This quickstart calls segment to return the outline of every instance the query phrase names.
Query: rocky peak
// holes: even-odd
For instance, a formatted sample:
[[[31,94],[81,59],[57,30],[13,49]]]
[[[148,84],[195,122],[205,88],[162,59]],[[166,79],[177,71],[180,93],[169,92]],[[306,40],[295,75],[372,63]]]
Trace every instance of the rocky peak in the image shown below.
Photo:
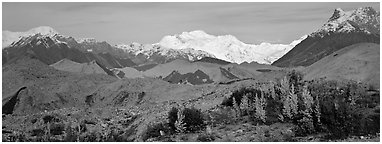
[[[340,17],[345,15],[345,11],[340,8],[336,8],[333,13],[333,15],[329,18],[328,22],[332,21],[339,18]]]
[[[332,15],[326,23],[319,29],[311,34],[310,36],[314,36],[312,37],[318,36],[322,37],[328,33],[334,32],[339,33],[345,32],[346,33],[353,32],[353,31],[369,33],[378,33],[379,35],[379,13],[376,11],[371,7],[362,7],[355,10],[349,11],[345,11],[340,8],[335,9]]]
[[[58,32],[51,27],[47,26],[42,26],[38,27],[31,29],[26,33],[29,33],[31,35],[39,34],[44,35],[53,36],[60,33],[58,33]]]

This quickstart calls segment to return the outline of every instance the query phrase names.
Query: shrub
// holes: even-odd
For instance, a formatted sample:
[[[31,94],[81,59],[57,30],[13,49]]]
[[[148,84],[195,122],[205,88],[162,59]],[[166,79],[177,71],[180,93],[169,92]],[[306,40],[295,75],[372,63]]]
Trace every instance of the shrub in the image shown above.
[[[223,107],[209,113],[210,120],[210,124],[213,125],[217,125],[222,124],[224,125],[233,123],[235,121],[233,117],[234,113],[231,107]]]
[[[204,133],[202,133],[198,135],[197,140],[197,141],[202,142],[210,142],[215,140],[215,136],[212,134]]]
[[[50,125],[50,134],[55,135],[60,135],[64,133],[65,129],[65,125],[62,123],[54,123]]]
[[[261,91],[260,90],[251,88],[244,87],[242,88],[241,88],[237,90],[235,90],[229,98],[225,98],[222,103],[223,106],[234,106],[233,98],[234,99],[235,99],[237,105],[240,105],[240,101],[241,102],[244,95],[253,96],[256,94],[260,95]],[[253,100],[253,98],[249,97],[249,100]]]
[[[294,86],[298,87],[303,83],[301,83],[303,79],[303,74],[301,72],[294,70],[293,69],[291,73],[290,71],[287,75],[290,85],[294,85]]]
[[[302,94],[301,96],[302,102],[302,106],[300,107],[300,111],[299,113],[302,118],[298,120],[297,121],[298,126],[299,126],[297,130],[297,135],[301,135],[304,136],[310,134],[314,132],[313,117],[312,118],[313,111],[312,107],[314,102],[312,97],[307,88],[307,86],[304,86],[302,90]]]
[[[80,141],[83,142],[101,142],[101,138],[100,140],[101,136],[100,133],[94,131],[92,132],[87,132],[80,137]]]
[[[175,123],[178,118],[178,109],[174,107],[172,107],[170,111],[168,113],[168,119],[167,117],[169,126],[173,132],[174,131],[176,130]]]
[[[76,142],[78,139],[79,135],[76,130],[71,127],[71,124],[70,124],[66,127],[65,131],[65,135],[66,134],[64,138],[64,141],[67,142]]]
[[[191,132],[199,130],[205,127],[204,125],[204,121],[202,112],[200,110],[193,107],[191,108],[185,108],[184,111],[185,117],[185,121],[184,121],[186,124],[187,130]]]
[[[188,123],[185,122],[186,118],[184,111],[185,113],[185,109],[183,108],[179,110],[178,109],[177,115],[177,119],[174,124],[177,132],[183,133],[186,132],[186,126],[184,126]]]
[[[45,124],[47,123],[60,122],[60,119],[55,115],[46,115],[42,117],[43,120]]]
[[[303,111],[301,112],[302,118],[298,120],[297,119],[297,123],[298,127],[296,131],[296,135],[301,136],[305,136],[314,132],[314,128],[313,121],[311,114],[306,111]]]
[[[379,113],[373,113],[368,104],[363,103],[363,101],[367,101],[373,98],[367,95],[366,90],[364,86],[355,82],[351,82],[323,81],[312,81],[309,86],[312,96],[319,100],[316,103],[316,105],[319,109],[319,113],[315,112],[313,116],[317,118],[319,117],[319,120],[315,120],[314,122],[321,122],[322,126],[322,130],[328,131],[331,135],[331,138],[335,139],[340,138],[345,138],[351,135],[370,134],[374,134],[379,131],[379,124],[373,123],[374,120],[370,120],[372,115],[377,115],[378,119],[374,119],[379,121]],[[371,124],[375,126],[367,125]]]
[[[173,130],[175,128],[176,131],[179,132],[193,132],[201,129],[204,128],[204,120],[203,115],[201,111],[193,107],[191,108],[183,108],[175,110],[177,108],[172,108],[169,113],[168,119],[170,128]],[[177,112],[176,115],[176,120],[174,121],[175,116],[175,112]]]
[[[108,132],[106,138],[104,141],[109,142],[121,142],[125,141],[125,138],[123,134],[123,131],[119,130],[121,129],[114,128],[112,129],[109,131],[108,130],[109,134]]]
[[[159,137],[161,136],[161,132],[160,131],[168,132],[168,129],[165,124],[161,123],[154,123],[156,124],[152,124],[148,125],[146,131],[144,132],[142,137],[143,141],[147,141],[145,140],[152,138]]]
[[[3,132],[2,137],[2,141],[5,142],[26,142],[30,140],[27,138],[25,133],[24,132],[20,132],[16,131],[10,134],[4,134]]]

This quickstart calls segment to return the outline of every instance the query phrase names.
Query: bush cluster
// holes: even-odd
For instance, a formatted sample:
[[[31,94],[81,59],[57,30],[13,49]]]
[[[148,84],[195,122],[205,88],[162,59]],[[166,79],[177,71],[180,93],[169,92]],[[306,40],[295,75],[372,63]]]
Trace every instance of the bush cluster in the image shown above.
[[[193,107],[189,108],[183,107],[178,108],[174,107],[168,112],[167,120],[169,121],[166,123],[159,123],[148,125],[146,130],[141,138],[145,141],[151,138],[155,138],[162,137],[169,134],[178,133],[184,133],[195,132],[199,130],[201,130],[205,128],[204,116],[200,110]]]
[[[331,81],[325,80],[303,81],[303,76],[300,72],[292,71],[276,83],[270,83],[258,84],[254,87],[248,88],[242,88],[234,92],[230,97],[225,99],[222,103],[223,106],[230,107],[237,112],[230,116],[237,117],[250,116],[255,123],[259,123],[271,124],[277,122],[284,122],[293,123],[298,127],[294,130],[299,137],[318,132],[325,132],[329,133],[331,139],[343,138],[352,135],[362,135],[375,134],[379,132],[379,91],[373,90],[374,94],[368,94],[370,86],[352,81]]]

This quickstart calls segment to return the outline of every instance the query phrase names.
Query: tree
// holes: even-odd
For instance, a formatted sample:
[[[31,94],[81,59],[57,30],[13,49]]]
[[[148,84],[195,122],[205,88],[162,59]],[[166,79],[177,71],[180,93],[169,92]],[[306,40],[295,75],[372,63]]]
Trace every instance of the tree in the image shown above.
[[[241,115],[241,111],[238,103],[237,102],[235,97],[231,97],[233,98],[233,107],[235,111],[236,112],[235,117],[240,117]]]
[[[303,108],[300,109],[300,115],[302,115],[302,119],[300,119],[298,120],[299,130],[300,134],[305,135],[314,132],[313,118],[312,114],[313,112],[312,107],[314,103],[313,98],[308,90],[307,86],[303,86],[302,93],[301,97],[302,95]]]
[[[295,91],[294,85],[291,85],[290,90],[286,90],[285,89],[286,93],[282,94],[283,108],[283,113],[287,118],[292,119],[297,113],[298,115],[298,99],[297,95]]]
[[[183,107],[179,109],[177,113],[177,120],[175,121],[175,125],[176,131],[182,133],[186,132],[186,128],[185,124],[186,126],[185,119],[185,113],[184,115],[185,108]]]
[[[265,122],[266,120],[266,109],[265,111],[266,105],[266,99],[265,99],[263,94],[262,93],[260,98],[258,98],[258,96],[256,93],[254,101],[255,111],[255,116],[257,119],[263,121],[261,122]]]
[[[248,115],[249,115],[249,97],[248,99],[249,93],[248,93],[246,94],[245,94],[241,100],[240,107],[241,110]]]

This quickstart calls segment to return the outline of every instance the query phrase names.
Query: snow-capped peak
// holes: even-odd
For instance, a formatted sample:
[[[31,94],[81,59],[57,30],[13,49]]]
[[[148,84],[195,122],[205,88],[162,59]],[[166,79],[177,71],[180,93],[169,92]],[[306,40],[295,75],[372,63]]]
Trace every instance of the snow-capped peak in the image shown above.
[[[75,40],[79,43],[96,43],[97,42],[95,38],[80,38]]]
[[[185,58],[191,61],[199,60],[200,59],[204,57],[211,57],[215,58],[215,56],[204,51],[197,50],[188,48],[182,49],[175,49],[164,47],[158,44],[159,43],[153,44],[142,44],[134,42],[128,45],[124,44],[122,44],[116,45],[115,47],[123,50],[131,54],[137,55],[141,54],[145,55],[149,58],[155,55],[158,55],[163,56],[167,58],[173,59],[180,58]]]
[[[227,61],[235,63],[250,62],[255,61],[261,63],[269,64],[276,60],[293,48],[296,45],[306,38],[308,36],[305,36],[289,44],[278,44],[262,43],[259,45],[254,45],[246,44],[237,39],[235,36],[229,35],[216,36],[208,34],[200,30],[196,30],[198,31],[185,32],[178,34],[166,36],[157,44],[162,47],[179,50],[192,49],[202,51],[209,53],[213,55],[217,58]]]
[[[215,36],[207,34],[207,33],[201,30],[194,30],[196,31],[187,32],[183,32],[183,33],[179,35],[179,37],[186,40],[187,39],[208,39],[215,38]]]
[[[54,36],[56,34],[58,34],[58,32],[52,28],[48,26],[42,26],[38,27],[31,29],[25,33],[32,35],[37,34],[52,36]]]
[[[39,27],[33,28],[25,32],[19,32],[3,31],[2,36],[2,48],[4,48],[11,45],[13,43],[18,41],[24,37],[27,37],[32,36],[38,34],[42,35],[43,36],[49,36],[51,37],[57,34],[58,34],[58,32],[52,28],[48,26],[41,26]]]
[[[347,11],[345,11],[340,8],[335,9],[332,16],[329,19],[322,27],[310,35],[313,36],[319,36],[321,37],[328,33],[333,32],[351,32],[356,30],[368,33],[378,31],[379,34],[379,14],[371,7],[362,7],[355,10]],[[364,25],[370,25],[368,26],[362,26]]]
[[[328,22],[335,20],[346,15],[345,11],[340,8],[336,8],[334,11],[333,15],[331,15],[333,16],[329,18]]]

